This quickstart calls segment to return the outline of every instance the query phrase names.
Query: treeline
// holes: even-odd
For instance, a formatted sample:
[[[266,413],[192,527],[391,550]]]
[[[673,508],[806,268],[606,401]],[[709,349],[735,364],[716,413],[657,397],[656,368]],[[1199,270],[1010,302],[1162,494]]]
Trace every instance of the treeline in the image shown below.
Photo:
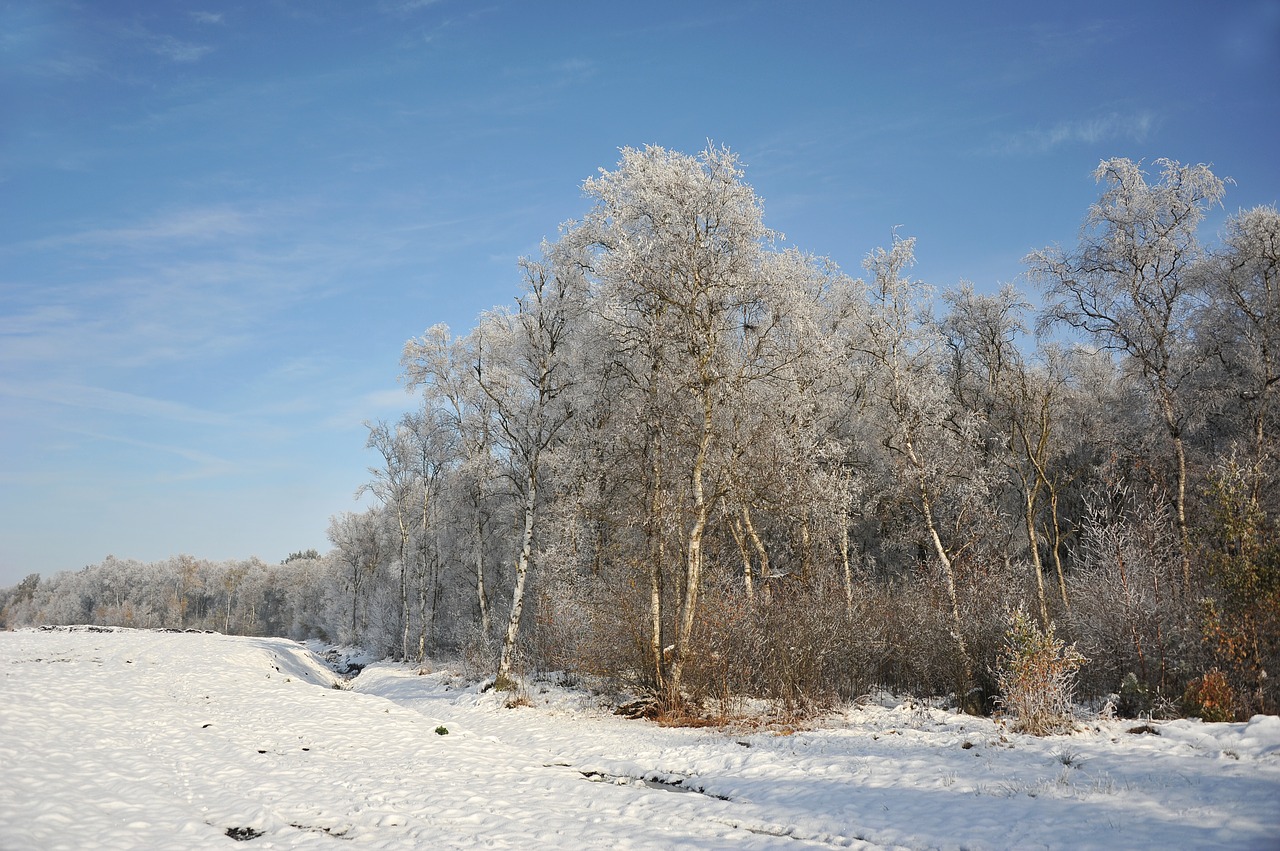
[[[788,710],[810,709],[881,687],[919,695],[950,695],[972,712],[992,709],[1005,633],[1020,608],[1083,653],[1078,693],[1126,712],[1236,717],[1280,709],[1280,548],[1275,415],[1280,363],[1280,213],[1272,206],[1236,213],[1212,247],[1200,243],[1202,217],[1224,199],[1224,184],[1209,168],[1157,160],[1154,176],[1127,159],[1105,160],[1095,173],[1103,192],[1085,216],[1078,246],[1034,251],[1024,262],[1043,307],[1010,286],[990,295],[965,284],[940,292],[911,277],[915,241],[901,236],[867,255],[862,278],[780,243],[732,154],[712,148],[695,157],[652,148],[624,151],[620,164],[583,184],[592,208],[521,266],[521,291],[513,306],[485,313],[465,335],[437,325],[405,345],[402,377],[423,403],[396,421],[369,424],[374,509],[332,518],[327,556],[245,571],[260,584],[226,591],[229,566],[207,565],[209,605],[195,606],[168,566],[164,583],[135,575],[156,612],[226,628],[322,636],[410,659],[461,651],[509,685],[530,668],[579,670],[605,675],[650,696],[654,712],[730,712],[742,698],[765,698]],[[8,622],[97,617],[120,608],[105,591],[72,590],[113,564],[9,590]],[[262,610],[235,620],[252,595]]]
[[[0,627],[43,625],[92,624],[150,629],[185,629],[212,630],[230,634],[282,636],[296,638],[338,638],[333,624],[345,616],[342,578],[333,575],[331,560],[313,551],[292,554],[282,565],[272,566],[257,560],[214,562],[183,555],[152,564],[110,556],[104,561],[75,572],[62,572],[46,579],[32,573],[14,588],[0,589]]]

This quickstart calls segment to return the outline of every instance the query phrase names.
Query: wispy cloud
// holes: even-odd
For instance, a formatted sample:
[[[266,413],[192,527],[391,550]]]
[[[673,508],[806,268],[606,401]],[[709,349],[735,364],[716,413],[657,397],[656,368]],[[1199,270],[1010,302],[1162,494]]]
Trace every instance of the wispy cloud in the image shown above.
[[[223,13],[214,13],[203,11],[192,11],[190,16],[196,23],[210,25],[222,24],[224,17]]]
[[[79,79],[100,71],[99,62],[69,35],[69,28],[60,21],[54,3],[0,3],[0,74],[16,74],[44,78],[62,78]]]
[[[59,431],[93,440],[119,444],[143,450],[149,454],[174,456],[188,463],[188,467],[176,472],[162,472],[157,465],[151,465],[150,471],[157,482],[169,482],[192,481],[238,475],[243,472],[241,466],[231,461],[198,449],[110,434],[98,431],[64,427]]]
[[[120,370],[203,370],[235,363],[234,369],[246,369],[237,358],[274,349],[276,337],[286,337],[304,326],[298,307],[311,309],[377,275],[382,262],[392,266],[421,235],[395,233],[388,227],[363,226],[346,219],[340,228],[313,229],[320,206],[310,199],[266,207],[212,205],[162,212],[130,222],[93,226],[0,246],[0,366],[34,385],[63,383],[114,386]],[[301,349],[316,346],[315,340],[305,340]],[[271,367],[267,360],[252,375]],[[448,245],[447,229],[438,238]]]
[[[319,424],[324,430],[343,431],[358,427],[364,422],[386,417],[392,417],[411,409],[417,404],[417,397],[403,388],[370,391],[338,399],[325,410]]]
[[[76,408],[88,409],[143,418],[150,421],[159,420],[189,424],[224,426],[233,425],[238,421],[232,415],[205,410],[181,403],[98,387],[72,383],[0,381],[0,396]]]
[[[45,78],[82,79],[101,73],[101,66],[93,57],[65,55],[54,57],[45,57],[34,59],[21,67],[21,71],[32,76]]]
[[[527,83],[539,89],[556,89],[582,81],[596,73],[596,65],[592,60],[574,57],[551,62],[526,65],[512,65],[504,68],[504,75],[507,79]]]
[[[212,205],[159,214],[117,226],[93,227],[0,246],[0,317],[0,362],[20,365],[26,376],[49,380],[90,371],[148,367],[221,358],[244,349],[279,312],[306,294],[314,296],[332,281],[331,269],[348,264],[341,246],[314,245],[286,227],[284,213]],[[27,283],[32,275],[44,275],[42,286]]]
[[[5,304],[5,310],[0,313],[0,351],[11,356],[13,341],[28,341],[32,339],[44,337],[79,320],[77,312],[66,305],[36,305],[34,309],[24,311],[15,309],[12,304]]]
[[[177,63],[192,63],[198,61],[213,50],[212,46],[183,41],[172,36],[160,34],[149,36],[149,47],[153,53]]]
[[[595,71],[595,63],[590,60],[577,58],[560,61],[553,66],[556,70],[564,74],[574,76],[584,76],[593,74]]]
[[[94,228],[11,245],[6,248],[9,252],[25,250],[43,250],[74,246],[106,246],[135,248],[160,243],[187,243],[248,234],[254,231],[249,214],[226,206],[214,206],[185,209],[158,215],[141,223],[119,228]]]
[[[395,15],[404,16],[413,14],[419,11],[439,4],[443,0],[383,0],[377,6],[381,11]]]
[[[1042,154],[1063,146],[1079,144],[1092,145],[1113,140],[1144,141],[1155,127],[1157,118],[1150,110],[1130,114],[1112,113],[1091,118],[1061,121],[1047,127],[1037,127],[1024,130],[998,138],[991,149],[993,153],[1009,155],[1029,155]]]

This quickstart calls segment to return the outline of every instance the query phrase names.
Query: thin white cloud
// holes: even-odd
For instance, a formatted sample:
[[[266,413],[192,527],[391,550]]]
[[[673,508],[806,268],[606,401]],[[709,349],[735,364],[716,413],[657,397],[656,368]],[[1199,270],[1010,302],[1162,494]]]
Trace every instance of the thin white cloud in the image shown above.
[[[331,400],[319,424],[325,430],[344,431],[359,427],[364,422],[413,410],[419,405],[419,395],[401,388],[375,390]]]
[[[1029,155],[1042,154],[1063,146],[1079,144],[1091,145],[1114,140],[1141,142],[1147,138],[1156,123],[1156,116],[1150,110],[1130,114],[1112,113],[1091,118],[1058,122],[1048,127],[1037,127],[1015,133],[998,140],[993,147],[994,152],[1002,154]]]
[[[222,23],[224,18],[223,13],[214,13],[203,11],[194,11],[189,14],[196,23],[214,25]]]
[[[61,427],[60,431],[77,436],[139,448],[151,453],[175,456],[189,463],[190,467],[179,472],[165,473],[151,468],[156,481],[161,482],[191,481],[232,476],[244,472],[241,466],[229,460],[213,455],[202,450],[83,429]]]
[[[578,58],[562,60],[554,66],[559,71],[567,74],[576,75],[580,74],[587,75],[594,73],[595,67],[595,63],[590,60]]]
[[[162,216],[132,228],[108,229],[84,232],[81,236],[82,241],[104,241],[136,243],[142,242],[202,240],[232,235],[244,234],[251,231],[247,216],[241,212],[227,207],[211,207],[184,210]]]
[[[63,305],[38,305],[35,309],[28,312],[21,312],[6,310],[4,314],[0,314],[0,339],[28,336],[47,332],[49,329],[64,326],[77,318],[76,312]]]
[[[150,38],[150,49],[156,54],[175,62],[182,63],[190,63],[198,61],[213,50],[212,46],[183,41],[168,35],[155,35]]]
[[[394,258],[423,240],[419,234],[397,234],[386,228],[363,228],[344,220],[340,232],[308,230],[317,205],[309,202],[246,210],[229,204],[197,207],[0,246],[0,360],[0,377],[24,384],[22,397],[122,411],[139,402],[78,389],[78,385],[117,386],[117,370],[156,369],[207,371],[223,368],[250,352],[258,353],[260,370],[245,375],[256,384],[269,385],[274,335],[295,333],[302,323],[295,308],[301,304],[317,304],[359,286],[377,272],[380,258]],[[200,418],[198,413],[157,409],[153,413],[166,419]],[[293,356],[324,347],[309,339]],[[431,238],[452,245],[447,228]],[[46,275],[38,286],[30,269]],[[0,419],[10,413],[0,397]],[[61,399],[46,398],[51,388]]]
[[[249,234],[253,231],[249,216],[243,212],[224,206],[185,209],[158,215],[153,218],[131,226],[116,228],[97,228],[10,245],[7,250],[43,250],[72,246],[108,245],[119,247],[137,247],[159,243],[205,241],[229,236]]]
[[[38,58],[22,66],[21,71],[31,76],[47,78],[82,79],[101,73],[102,69],[97,60],[88,56],[80,56],[62,55],[64,56]]]
[[[380,9],[385,12],[397,15],[411,15],[423,9],[437,5],[443,0],[383,0],[379,5]]]
[[[0,381],[0,396],[71,407],[95,410],[144,418],[150,421],[161,420],[191,424],[225,426],[238,424],[237,417],[166,400],[81,384],[65,383]]]

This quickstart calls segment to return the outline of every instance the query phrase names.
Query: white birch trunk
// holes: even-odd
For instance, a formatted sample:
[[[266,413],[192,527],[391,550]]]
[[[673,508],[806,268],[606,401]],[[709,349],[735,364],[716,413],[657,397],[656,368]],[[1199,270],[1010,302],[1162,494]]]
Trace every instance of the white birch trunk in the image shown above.
[[[525,596],[525,588],[530,565],[535,518],[537,491],[536,458],[530,465],[530,474],[525,482],[527,490],[524,511],[524,522],[521,548],[515,566],[515,583],[511,610],[506,629],[495,687],[508,689],[513,683],[512,676]]]
[[[688,535],[684,586],[677,630],[675,654],[667,691],[669,703],[677,706],[681,700],[680,689],[685,665],[692,653],[692,638],[695,622],[703,559],[702,544],[710,507],[707,502],[704,487],[704,476],[712,432],[713,409],[710,394],[703,395],[703,429],[691,472],[691,482],[694,505],[694,521]]]

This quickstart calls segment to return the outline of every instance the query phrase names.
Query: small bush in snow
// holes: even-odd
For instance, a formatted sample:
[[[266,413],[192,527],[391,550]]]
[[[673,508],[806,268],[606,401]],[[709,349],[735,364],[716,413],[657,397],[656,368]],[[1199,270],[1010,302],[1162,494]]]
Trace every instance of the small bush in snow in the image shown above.
[[[999,701],[1002,708],[1013,719],[1012,730],[1038,735],[1048,735],[1069,731],[1073,724],[1071,708],[1076,672],[1086,660],[1076,650],[1074,645],[1069,647],[1055,637],[1052,624],[1042,630],[1022,607],[1010,612],[1008,625],[996,675],[1001,695]]]
[[[1124,676],[1117,697],[1116,710],[1121,717],[1130,718],[1150,717],[1152,706],[1152,696],[1149,689],[1139,682],[1137,675],[1131,671]]]

